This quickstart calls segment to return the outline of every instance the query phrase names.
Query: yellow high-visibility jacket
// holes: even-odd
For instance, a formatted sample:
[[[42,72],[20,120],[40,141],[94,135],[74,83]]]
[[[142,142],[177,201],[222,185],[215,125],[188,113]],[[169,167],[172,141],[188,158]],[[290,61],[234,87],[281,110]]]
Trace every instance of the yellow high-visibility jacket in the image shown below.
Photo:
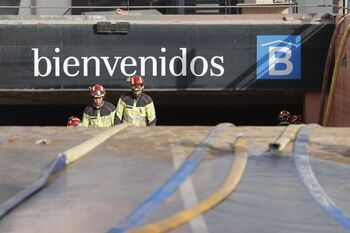
[[[115,123],[116,125],[125,122],[137,126],[156,126],[156,114],[152,98],[145,93],[141,93],[141,96],[136,97],[131,93],[124,94],[119,98],[116,110]]]
[[[114,122],[115,114],[116,109],[114,105],[107,101],[104,101],[103,105],[101,107],[97,108],[92,104],[88,105],[85,109],[83,114],[82,123],[78,126],[86,127],[90,127],[88,126],[95,127],[109,127],[114,126]]]

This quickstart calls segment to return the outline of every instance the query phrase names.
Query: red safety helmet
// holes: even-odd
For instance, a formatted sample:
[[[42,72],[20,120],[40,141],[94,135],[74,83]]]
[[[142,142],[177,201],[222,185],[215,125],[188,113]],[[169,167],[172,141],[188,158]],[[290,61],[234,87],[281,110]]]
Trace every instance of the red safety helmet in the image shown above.
[[[70,118],[69,116],[67,123],[67,127],[77,127],[81,121],[78,117],[72,116]]]
[[[278,115],[278,121],[281,122],[289,122],[291,115],[287,110],[285,110],[281,111]]]
[[[92,87],[91,88],[90,86],[91,96],[96,97],[102,97],[106,95],[106,93],[105,88],[101,85],[97,84]]]
[[[300,115],[292,115],[291,118],[290,123],[293,124],[301,124],[302,122],[302,116]]]
[[[144,87],[144,79],[140,76],[136,75],[132,77],[130,77],[126,80],[128,81],[130,85],[133,90],[135,89],[138,90],[142,90]]]

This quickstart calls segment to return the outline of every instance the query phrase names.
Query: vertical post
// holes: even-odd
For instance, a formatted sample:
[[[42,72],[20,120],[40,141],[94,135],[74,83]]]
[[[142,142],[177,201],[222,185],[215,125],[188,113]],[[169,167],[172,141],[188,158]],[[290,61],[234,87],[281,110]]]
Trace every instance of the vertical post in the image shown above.
[[[176,5],[179,7],[177,11],[178,14],[185,14],[185,9],[182,7],[180,6],[185,6],[185,0],[178,0]]]
[[[18,13],[18,15],[30,15],[30,0],[21,0],[20,3],[19,7],[20,6]]]
[[[345,4],[343,3],[347,0],[333,0],[333,5],[335,6],[333,10],[334,13],[337,13],[341,15],[345,14],[345,8],[344,10]]]
[[[64,15],[68,15],[66,14],[72,15],[72,7],[71,9],[72,4],[72,0],[68,0],[67,3],[66,3],[69,8],[62,14]]]
[[[30,3],[30,11],[31,15],[36,15],[37,13],[37,8],[35,8],[36,4],[36,0],[31,0]]]

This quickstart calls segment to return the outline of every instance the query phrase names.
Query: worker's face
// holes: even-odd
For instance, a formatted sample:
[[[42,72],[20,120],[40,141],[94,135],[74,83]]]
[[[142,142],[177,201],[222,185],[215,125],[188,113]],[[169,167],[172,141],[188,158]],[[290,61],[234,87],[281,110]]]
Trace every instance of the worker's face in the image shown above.
[[[100,107],[103,103],[103,97],[95,97],[93,98],[94,104],[96,107]]]
[[[135,85],[131,85],[131,88],[134,95],[138,97],[140,95],[141,95],[143,89],[143,85],[141,84],[133,84]]]

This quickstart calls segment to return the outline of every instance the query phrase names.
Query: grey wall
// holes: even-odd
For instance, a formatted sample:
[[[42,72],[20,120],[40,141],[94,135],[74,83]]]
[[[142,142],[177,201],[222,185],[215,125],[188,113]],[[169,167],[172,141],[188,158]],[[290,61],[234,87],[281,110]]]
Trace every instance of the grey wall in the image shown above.
[[[299,7],[298,10],[299,13],[333,13],[333,8],[331,7]],[[331,5],[333,4],[333,0],[297,0],[295,1],[299,4],[297,5]]]
[[[71,14],[71,10],[69,10],[69,8],[72,4],[71,5],[71,0],[20,0],[20,7],[39,6],[59,7],[61,8],[31,8],[33,9],[27,8],[21,8],[19,11],[19,15],[62,15],[64,14],[69,15]]]

